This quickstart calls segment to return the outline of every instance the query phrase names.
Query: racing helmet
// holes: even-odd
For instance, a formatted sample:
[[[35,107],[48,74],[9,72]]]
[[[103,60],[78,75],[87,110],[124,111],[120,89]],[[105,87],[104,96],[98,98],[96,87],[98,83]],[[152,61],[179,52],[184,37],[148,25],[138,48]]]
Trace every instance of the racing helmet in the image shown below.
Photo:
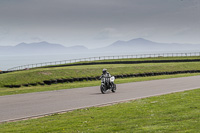
[[[105,74],[107,73],[107,69],[103,69],[102,71],[104,75]]]

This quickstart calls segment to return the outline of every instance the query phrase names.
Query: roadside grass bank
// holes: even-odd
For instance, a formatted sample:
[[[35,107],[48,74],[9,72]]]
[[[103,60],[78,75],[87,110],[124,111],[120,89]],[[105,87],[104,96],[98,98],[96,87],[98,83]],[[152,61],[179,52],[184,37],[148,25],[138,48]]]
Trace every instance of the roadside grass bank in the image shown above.
[[[101,82],[100,80],[98,81],[90,81],[76,82],[70,83],[56,84],[40,86],[20,87],[22,88],[10,88],[0,87],[0,96],[7,95],[21,94],[26,93],[38,92],[47,91],[58,90],[65,89],[78,88],[94,86],[100,86]],[[138,77],[130,78],[116,79],[115,82],[117,84],[127,83],[132,82],[136,82],[152,80],[164,79],[173,78],[183,77],[194,76],[200,75],[200,74],[196,73],[192,74],[185,74],[167,75],[154,76],[148,77]]]
[[[134,61],[132,62],[137,61],[135,62],[140,61],[153,61],[164,60],[162,61],[169,60],[173,61],[180,60],[189,60],[187,61],[194,60],[199,60],[200,58],[200,56],[184,56],[180,57],[182,56],[177,56],[165,57],[161,55],[160,57],[144,57],[144,55],[143,54],[143,58],[130,58],[133,57],[129,55],[127,59],[127,55],[122,56],[124,57],[120,56],[118,58],[120,57],[122,58],[118,60],[116,56],[114,60],[112,57],[109,57],[109,59],[100,59],[96,57],[90,57],[93,59],[97,59],[95,60],[85,60],[84,62],[84,59],[80,60],[81,59],[75,59],[72,61],[78,61],[74,63],[71,63],[66,60],[67,61],[57,61],[58,64],[53,63],[54,62],[38,63],[38,65],[45,64],[47,64],[44,66],[32,68],[30,69],[47,68],[54,67],[71,66],[79,64],[79,65],[83,64],[92,63],[90,64],[95,63],[99,63],[116,62],[121,62],[121,63],[129,61]],[[31,66],[37,65],[35,64],[28,64]],[[66,62],[69,62],[67,63],[63,63]],[[58,63],[62,63],[63,64],[60,64]],[[48,64],[50,64],[50,65],[46,65]],[[27,65],[26,65],[27,67],[29,66]],[[24,70],[19,70],[22,71]],[[0,73],[1,75],[1,71]]]
[[[154,132],[199,132],[200,130],[200,89],[193,90],[152,97],[130,101],[109,106],[101,107],[95,107],[77,110],[61,114],[56,114],[40,118],[14,122],[0,124],[1,132],[47,132],[51,133],[60,132],[95,132],[99,133],[116,132],[147,132],[145,133]]]
[[[103,68],[107,68],[109,72],[113,75],[137,74],[143,73],[156,72],[170,72],[177,71],[196,70],[200,70],[200,62],[186,62],[182,63],[158,63],[138,64],[118,64],[112,65],[114,64],[100,65],[94,65],[74,66],[63,67],[53,68],[43,68],[24,71],[19,71],[10,73],[2,74],[0,76],[0,87],[4,87],[6,85],[16,85],[43,83],[45,80],[66,79],[79,78],[96,77],[101,75],[102,71]]]
[[[72,63],[63,64],[53,65],[54,64],[50,65],[41,67],[37,67],[40,68],[56,67],[63,66],[74,65],[79,64],[94,63],[98,63],[113,62],[123,62],[121,63],[128,61],[151,61],[166,60],[175,60],[173,61],[180,60],[191,60],[200,59],[200,56],[196,56],[180,57],[177,56],[173,57],[164,57],[160,56],[162,57],[155,57],[139,58],[130,58],[114,59],[110,58],[110,59],[99,60],[91,61],[80,61],[77,59],[78,62]],[[37,69],[37,68],[33,68],[36,69]]]

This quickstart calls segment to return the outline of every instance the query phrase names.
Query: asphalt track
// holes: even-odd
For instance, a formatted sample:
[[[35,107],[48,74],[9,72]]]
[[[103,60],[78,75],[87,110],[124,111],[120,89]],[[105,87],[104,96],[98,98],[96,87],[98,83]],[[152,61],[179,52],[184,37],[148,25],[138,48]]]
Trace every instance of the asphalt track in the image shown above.
[[[42,92],[23,94],[12,95],[4,96],[0,96],[0,123],[2,122],[19,120],[26,119],[34,117],[38,117],[55,113],[67,112],[75,109],[79,109],[87,107],[99,106],[116,103],[131,100],[153,96],[165,94],[182,91],[200,88],[200,76],[191,76],[193,77],[188,77],[168,79],[158,80],[139,82],[120,84],[117,85],[117,89],[116,93],[101,94],[100,91],[99,86],[93,87],[89,87],[63,90]]]

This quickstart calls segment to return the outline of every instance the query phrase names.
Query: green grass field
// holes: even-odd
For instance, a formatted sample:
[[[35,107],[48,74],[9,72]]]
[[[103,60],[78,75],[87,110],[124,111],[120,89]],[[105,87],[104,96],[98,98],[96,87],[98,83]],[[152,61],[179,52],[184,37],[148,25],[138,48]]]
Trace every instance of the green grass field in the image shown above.
[[[17,85],[33,83],[42,82],[45,80],[64,79],[74,78],[87,77],[93,77],[100,76],[103,68],[107,68],[109,72],[113,75],[130,74],[144,73],[153,72],[165,72],[191,70],[200,70],[200,62],[175,62],[173,63],[154,63],[132,64],[118,64],[86,65],[58,67],[48,68],[37,68],[29,70],[19,71],[4,74],[0,74],[0,95],[7,95],[25,93],[44,91],[64,89],[81,87],[90,86],[95,86],[100,84],[100,81],[94,81],[69,83],[59,84],[48,86],[49,85],[42,86],[38,85],[38,86],[23,87],[17,88],[7,88],[3,86],[8,85]],[[166,60],[195,59],[199,59],[200,57],[163,57],[155,58],[133,59],[119,59],[121,61],[150,60]],[[120,83],[121,81],[126,82],[132,82],[139,81],[143,81],[150,78],[149,77],[145,78],[141,78],[131,78],[134,80],[126,79],[117,79],[115,83]],[[159,76],[161,78],[174,77],[172,76]],[[194,75],[194,74],[182,74],[185,76]],[[155,76],[149,79],[157,79]],[[119,60],[108,60],[110,61],[119,61]]]
[[[114,62],[118,61],[116,62],[132,61],[149,61],[164,60],[175,60],[173,61],[180,60],[189,60],[196,59],[200,59],[200,56],[192,56],[188,57],[156,57],[140,58],[130,58],[130,56],[127,60],[126,58],[122,59],[111,59],[113,58],[109,59],[102,60],[90,61],[84,61],[73,63],[64,64],[58,65],[51,65],[51,67],[53,66],[57,66],[70,65],[84,63],[82,64],[87,63],[94,63],[98,62],[99,63],[110,62]],[[43,67],[47,67],[49,66],[45,66]]]
[[[53,68],[43,68],[31,70],[21,71],[4,74],[0,74],[0,87],[3,87],[4,85],[17,84],[35,83],[44,81],[45,80],[61,79],[66,78],[90,77],[93,77],[100,76],[103,68],[107,68],[109,72],[113,75],[126,74],[134,74],[138,73],[157,72],[173,71],[192,70],[200,70],[200,62],[188,62],[184,63],[158,63],[138,64],[118,64],[112,65],[114,64],[100,65],[94,65],[74,66],[63,67]]]
[[[140,132],[144,133],[171,132],[187,132],[196,133],[200,131],[200,89],[188,91],[165,95],[136,100],[125,103],[116,104],[111,106],[101,107],[95,107],[78,110],[73,111],[62,114],[57,114],[40,118],[14,122],[0,124],[0,132],[4,133],[11,132],[28,132],[33,133],[37,132],[60,133],[71,133],[86,132],[90,133],[94,132],[100,133],[117,132],[130,133],[134,132],[135,133]]]
[[[14,72],[0,75],[0,87],[2,87],[5,85],[10,85],[23,84],[41,82],[45,80],[49,80],[66,78],[87,77],[95,77],[101,75],[101,71],[103,68],[107,68],[111,74],[115,75],[122,74],[129,74],[151,72],[175,71],[180,70],[178,71],[185,70],[196,70],[200,69],[199,64],[199,62],[192,62],[190,63],[186,62],[184,63],[159,63],[137,64],[118,64],[96,65],[84,65],[63,67],[47,68],[36,68],[31,70],[21,71]],[[197,57],[161,57],[153,58],[125,59],[107,60],[95,61],[98,62],[106,62],[111,61],[109,62],[120,61],[138,61],[159,60],[171,60],[200,59],[200,56],[195,56]]]

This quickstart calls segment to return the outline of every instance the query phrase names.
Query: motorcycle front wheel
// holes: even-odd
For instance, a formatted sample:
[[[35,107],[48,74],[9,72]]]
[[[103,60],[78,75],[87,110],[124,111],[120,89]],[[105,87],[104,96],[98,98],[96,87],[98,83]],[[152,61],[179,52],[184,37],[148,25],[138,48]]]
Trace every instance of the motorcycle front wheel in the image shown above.
[[[116,84],[114,84],[111,91],[114,93],[115,91],[116,93]]]
[[[101,85],[100,88],[100,89],[103,95],[104,94],[106,93],[106,89],[105,86]]]

